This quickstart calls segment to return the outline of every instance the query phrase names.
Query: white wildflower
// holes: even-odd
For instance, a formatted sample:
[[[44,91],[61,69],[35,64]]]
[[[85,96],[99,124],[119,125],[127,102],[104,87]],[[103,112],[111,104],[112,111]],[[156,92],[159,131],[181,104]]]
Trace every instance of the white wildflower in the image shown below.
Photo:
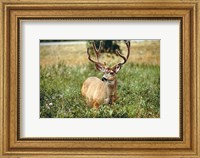
[[[46,104],[46,108],[49,109],[51,108],[47,105],[49,104]]]

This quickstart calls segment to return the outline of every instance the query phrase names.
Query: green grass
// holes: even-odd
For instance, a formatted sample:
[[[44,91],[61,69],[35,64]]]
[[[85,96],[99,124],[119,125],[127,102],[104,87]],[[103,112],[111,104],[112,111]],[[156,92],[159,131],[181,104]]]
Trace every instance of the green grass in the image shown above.
[[[119,97],[117,101],[112,106],[106,105],[101,105],[99,109],[94,109],[87,107],[85,102],[81,95],[81,88],[82,84],[88,77],[93,76],[102,77],[102,74],[96,70],[92,64],[84,66],[69,67],[61,63],[56,65],[44,67],[40,67],[40,117],[43,118],[160,118],[160,66],[156,65],[138,65],[130,63],[125,64],[122,68],[117,75],[118,84],[117,89],[117,93]]]

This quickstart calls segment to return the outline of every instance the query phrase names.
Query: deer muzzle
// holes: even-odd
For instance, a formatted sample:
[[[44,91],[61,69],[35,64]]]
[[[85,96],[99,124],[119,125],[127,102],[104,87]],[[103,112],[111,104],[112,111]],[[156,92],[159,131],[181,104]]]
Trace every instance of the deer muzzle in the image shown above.
[[[108,80],[104,77],[102,77],[102,81],[106,81]]]

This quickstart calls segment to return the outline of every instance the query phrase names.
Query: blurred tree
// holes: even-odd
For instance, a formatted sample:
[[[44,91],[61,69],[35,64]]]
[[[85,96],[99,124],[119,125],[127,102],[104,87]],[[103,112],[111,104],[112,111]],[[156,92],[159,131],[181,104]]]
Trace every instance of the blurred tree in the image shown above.
[[[102,44],[101,51],[102,52],[114,53],[117,48],[120,52],[120,46],[118,44],[119,40],[102,40]],[[89,40],[91,41],[87,41],[87,47],[92,47],[92,42],[96,42],[95,43],[98,50],[100,44],[100,40],[95,40],[93,41]]]

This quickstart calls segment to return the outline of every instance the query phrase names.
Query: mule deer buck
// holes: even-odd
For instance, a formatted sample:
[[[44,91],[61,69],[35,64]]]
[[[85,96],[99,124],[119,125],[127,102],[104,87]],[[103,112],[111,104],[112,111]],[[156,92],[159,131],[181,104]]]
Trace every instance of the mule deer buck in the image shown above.
[[[112,67],[107,67],[105,63],[104,64],[100,62],[99,63],[99,59],[102,43],[101,41],[98,50],[96,47],[95,43],[93,43],[93,48],[96,55],[97,60],[96,61],[92,59],[89,52],[89,47],[87,50],[88,59],[93,63],[94,63],[97,69],[98,70],[104,73],[104,74],[101,81],[98,77],[90,77],[85,80],[82,86],[82,87],[81,91],[82,95],[86,100],[87,105],[94,108],[98,108],[101,104],[109,104],[111,105],[117,98],[117,81],[116,76],[117,72],[121,69],[122,65],[126,63],[128,58],[129,58],[130,52],[130,41],[125,41],[128,51],[126,57],[121,54],[118,49],[114,52],[123,59],[123,61]]]

